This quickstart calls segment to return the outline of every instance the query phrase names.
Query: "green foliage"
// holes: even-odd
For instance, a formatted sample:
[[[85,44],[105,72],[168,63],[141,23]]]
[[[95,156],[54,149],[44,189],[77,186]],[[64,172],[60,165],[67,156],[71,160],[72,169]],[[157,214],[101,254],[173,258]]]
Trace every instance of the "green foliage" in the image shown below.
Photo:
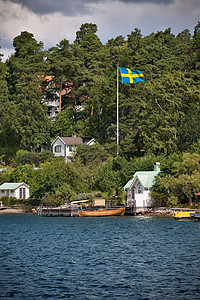
[[[35,206],[36,208],[40,203],[40,201],[36,199],[30,199],[32,198],[24,199],[18,199],[14,197],[3,196],[2,198],[1,196],[1,201],[3,202],[4,206],[14,206],[29,207],[27,206],[31,207]]]
[[[180,203],[196,201],[195,193],[200,190],[199,181],[200,93],[200,46],[200,21],[194,28],[193,37],[187,28],[176,36],[172,34],[170,28],[143,37],[140,29],[136,28],[126,37],[120,36],[110,39],[104,46],[97,35],[97,25],[90,23],[83,24],[77,32],[75,41],[71,44],[65,39],[47,51],[43,51],[43,42],[36,41],[32,33],[24,31],[12,41],[16,52],[4,64],[0,59],[0,155],[7,163],[15,156],[15,170],[1,176],[1,181],[24,181],[32,186],[31,196],[46,202],[49,198],[54,204],[72,200],[78,194],[96,190],[103,192],[120,194],[125,183],[139,170],[151,170],[156,161],[161,161],[162,176],[159,177],[159,183],[152,195],[156,204],[176,203],[175,198]],[[51,156],[48,152],[38,153],[44,145],[50,145],[51,139],[57,136],[70,136],[74,130],[80,136],[91,137],[98,141],[98,145],[88,147],[84,146],[78,147],[74,163],[66,165],[62,160],[49,161]],[[120,156],[116,155],[116,95],[117,65],[143,71],[146,82],[135,85],[119,84],[119,110]],[[48,121],[46,101],[54,98],[55,94],[60,96],[60,112],[53,122]],[[45,75],[49,75],[53,78],[47,89],[42,88],[41,79]],[[30,164],[40,165],[42,169],[34,170]]]
[[[69,201],[72,198],[73,194],[78,193],[84,191],[84,183],[82,183],[81,176],[73,167],[73,165],[69,163],[66,164],[62,158],[58,158],[51,161],[52,162],[48,162],[43,165],[42,169],[37,171],[36,176],[36,180],[34,185],[32,189],[32,196],[36,198],[42,198],[48,191],[48,194],[54,194],[59,191],[59,192],[64,194],[67,199],[67,196]],[[65,184],[64,186],[63,188],[63,184]]]
[[[81,193],[79,194],[74,196],[73,199],[74,200],[87,200],[88,198],[88,200],[94,195],[91,193]]]
[[[200,158],[199,154],[193,153],[194,154],[187,153],[182,154],[182,161],[174,162],[173,167],[173,175],[168,174],[162,177],[158,177],[158,183],[161,189],[164,189],[169,198],[167,201],[171,206],[171,199],[178,199],[178,203],[189,203],[190,205],[197,200],[195,196],[198,191],[199,193],[200,187]]]
[[[56,137],[58,135],[63,137],[68,136],[72,136],[72,134],[75,130],[75,126],[73,116],[74,115],[73,110],[70,106],[63,111],[55,118],[55,122],[52,122],[52,136]]]
[[[114,39],[110,39],[106,45],[102,44],[97,34],[97,24],[84,23],[77,32],[75,41],[71,44],[65,39],[47,51],[43,51],[43,43],[36,41],[32,33],[25,31],[14,39],[15,54],[8,59],[5,65],[0,61],[0,80],[1,92],[0,119],[1,123],[0,132],[0,146],[25,149],[39,149],[42,145],[50,142],[50,138],[57,136],[70,136],[74,130],[81,136],[87,136],[94,137],[99,143],[108,145],[116,139],[116,73],[117,65],[143,70],[146,83],[134,85],[125,85],[119,84],[119,118],[120,140],[120,154],[130,160],[131,156],[142,157],[151,153],[157,156],[163,154],[168,156],[177,152],[189,151],[192,144],[196,143],[199,137],[200,129],[199,114],[200,104],[199,81],[200,77],[199,68],[200,59],[199,44],[199,21],[194,30],[193,37],[187,29],[175,36],[171,32],[171,28],[143,37],[140,29],[137,28],[125,37],[119,36]],[[51,88],[59,94],[60,104],[60,113],[55,122],[51,125],[46,117],[44,93],[51,95]],[[39,89],[41,75],[51,75],[53,79],[49,88],[45,91]],[[111,154],[116,156],[114,149]]]
[[[8,206],[16,204],[15,203],[16,198],[13,197],[3,196],[2,195],[1,200],[4,206]]]
[[[44,162],[52,158],[53,158],[53,153],[49,151],[44,151],[39,153],[33,152],[29,152],[26,150],[18,150],[16,154],[16,156],[15,161],[17,165],[20,165],[31,164],[35,166],[36,166],[40,165],[38,164]]]
[[[169,197],[167,201],[167,206],[170,207],[176,207],[178,203],[178,197],[177,197],[173,195]]]
[[[96,169],[96,167],[98,164],[103,162],[106,161],[109,156],[109,155],[105,149],[100,145],[98,144],[97,144],[89,146],[83,145],[78,146],[77,149],[76,153],[75,158],[81,160],[79,161],[85,165],[93,165]]]
[[[98,189],[103,192],[107,192],[110,195],[115,193],[118,196],[122,194],[122,189],[123,187],[126,183],[128,176],[128,163],[125,158],[117,157],[115,158],[109,158],[105,163],[100,165],[96,172],[96,175],[95,188]]]

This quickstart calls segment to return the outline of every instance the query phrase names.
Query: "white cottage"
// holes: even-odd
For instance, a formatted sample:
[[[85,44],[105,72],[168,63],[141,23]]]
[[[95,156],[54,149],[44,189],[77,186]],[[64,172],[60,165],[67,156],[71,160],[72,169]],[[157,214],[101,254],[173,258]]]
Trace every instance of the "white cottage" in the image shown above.
[[[73,132],[72,137],[59,137],[59,136],[53,141],[51,145],[52,151],[55,157],[62,156],[64,157],[66,162],[72,160],[73,160],[75,151],[77,146],[80,145],[88,145],[88,146],[96,144],[96,141],[93,139],[89,138],[85,138],[77,137],[75,132],[74,134]]]
[[[25,183],[21,182],[22,183],[15,183],[5,182],[7,183],[3,183],[0,187],[0,198],[3,196],[14,197],[20,199],[25,199],[29,198],[30,194],[30,190],[29,192],[30,187]]]
[[[134,212],[144,211],[149,207],[150,207],[152,202],[151,201],[150,194],[152,191],[152,187],[153,185],[156,181],[155,177],[159,174],[160,170],[160,164],[158,161],[154,166],[154,171],[140,171],[135,173],[133,177],[124,187],[124,189],[127,193],[127,206],[132,208]]]

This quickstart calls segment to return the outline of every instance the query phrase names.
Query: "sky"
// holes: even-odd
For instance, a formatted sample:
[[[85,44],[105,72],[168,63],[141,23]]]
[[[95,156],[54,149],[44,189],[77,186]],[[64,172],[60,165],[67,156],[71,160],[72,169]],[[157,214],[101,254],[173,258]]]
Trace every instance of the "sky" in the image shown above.
[[[98,28],[97,35],[104,44],[110,39],[122,35],[126,38],[136,28],[140,29],[143,36],[170,28],[172,33],[176,35],[186,29],[190,30],[193,35],[194,28],[200,20],[200,0],[0,0],[0,53],[4,54],[3,61],[7,59],[11,53],[14,53],[13,40],[16,36],[20,35],[23,30],[33,34],[35,39],[44,43],[44,49],[47,49],[58,44],[61,40],[66,39],[72,43],[76,37],[76,33],[82,24],[89,23],[96,24]]]

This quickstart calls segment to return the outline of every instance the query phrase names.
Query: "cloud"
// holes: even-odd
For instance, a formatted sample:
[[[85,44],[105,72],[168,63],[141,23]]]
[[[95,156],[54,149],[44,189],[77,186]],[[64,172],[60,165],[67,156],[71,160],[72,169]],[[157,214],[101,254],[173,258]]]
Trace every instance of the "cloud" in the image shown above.
[[[200,18],[200,0],[165,0],[161,1],[157,0],[101,0],[82,0],[67,1],[65,0],[31,0],[33,1],[25,0],[24,1],[14,0],[10,1],[0,0],[0,43],[2,47],[0,52],[5,54],[4,61],[8,54],[10,48],[10,53],[14,51],[12,44],[14,37],[20,35],[21,31],[27,31],[33,34],[37,41],[43,41],[45,50],[55,45],[65,38],[72,42],[76,37],[76,33],[82,24],[87,23],[94,23],[98,25],[98,30],[97,34],[104,44],[110,39],[121,35],[125,37],[137,28],[141,29],[142,36],[145,36],[153,32],[164,30],[170,27],[175,35],[187,28],[192,33]],[[46,7],[46,11],[42,13],[42,7]],[[34,9],[38,11],[34,13]],[[68,15],[66,12],[68,8]]]
[[[108,31],[111,37],[114,37],[120,35],[128,34],[136,28],[141,29],[141,33],[145,36],[153,32],[161,31],[170,28],[175,35],[188,28],[192,33],[194,28],[197,24],[200,18],[200,0],[176,0],[175,2],[165,6],[153,3],[148,3],[141,5],[138,3],[130,3],[127,8],[127,3],[120,1],[114,6],[112,1],[107,1],[107,5],[105,7],[102,2],[98,4],[90,4],[91,8],[93,5],[93,11],[97,24],[100,24],[99,28],[102,35],[108,35]]]
[[[44,14],[55,13],[59,13],[63,14],[67,16],[73,16],[81,14],[81,15],[85,14],[89,14],[90,12],[88,9],[88,4],[92,3],[95,4],[104,3],[107,1],[95,0],[41,0],[10,0],[10,2],[18,4],[37,14],[43,15]],[[121,0],[121,2],[129,4],[145,4],[149,3],[158,4],[166,4],[166,5],[171,3],[175,1],[173,0]],[[3,0],[4,2],[8,2],[8,0]],[[115,0],[111,0],[112,2],[116,2]]]

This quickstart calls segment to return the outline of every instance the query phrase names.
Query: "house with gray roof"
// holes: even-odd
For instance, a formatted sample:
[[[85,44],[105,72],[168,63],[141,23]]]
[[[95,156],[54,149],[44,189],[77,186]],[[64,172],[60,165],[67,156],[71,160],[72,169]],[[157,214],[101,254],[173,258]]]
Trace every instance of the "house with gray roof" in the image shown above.
[[[149,207],[151,207],[151,203],[152,203],[150,195],[151,194],[153,185],[157,182],[155,177],[159,174],[160,170],[160,164],[158,161],[154,166],[154,171],[140,171],[136,172],[131,180],[127,182],[127,183],[124,187],[124,189],[127,193],[127,206],[132,208],[134,212],[144,211]]]
[[[14,197],[18,199],[25,199],[29,198],[30,194],[30,185],[29,187],[26,183],[20,182],[22,183],[15,183],[5,182],[7,183],[3,183],[0,187],[0,198],[3,196]]]
[[[76,150],[76,147],[80,145],[92,145],[96,144],[96,141],[94,139],[88,138],[77,137],[75,132],[74,134],[73,132],[72,137],[56,137],[56,139],[52,142],[51,147],[53,153],[55,157],[62,156],[64,157],[66,162],[68,161],[72,161],[74,157],[74,154]]]

